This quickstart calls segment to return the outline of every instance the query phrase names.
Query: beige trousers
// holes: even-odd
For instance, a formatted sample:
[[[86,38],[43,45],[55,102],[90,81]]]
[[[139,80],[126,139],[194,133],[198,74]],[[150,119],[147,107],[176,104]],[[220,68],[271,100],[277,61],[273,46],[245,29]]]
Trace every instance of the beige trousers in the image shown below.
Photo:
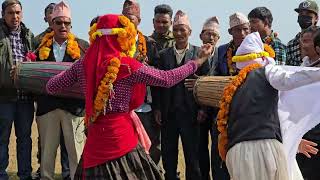
[[[40,162],[41,179],[46,180],[54,180],[55,162],[57,151],[60,141],[61,129],[62,129],[64,137],[66,149],[67,149],[70,171],[70,175],[72,179],[73,179],[80,157],[82,153],[85,141],[83,117],[79,117],[75,116],[68,112],[60,109],[56,109],[44,115],[37,117],[37,121],[39,128],[41,148],[41,164]]]
[[[278,141],[274,139],[266,139],[264,140],[246,141],[239,143],[234,146],[228,151],[226,159],[226,163],[230,176],[231,180],[289,180],[287,167],[287,163],[285,154],[283,150],[283,145]]]

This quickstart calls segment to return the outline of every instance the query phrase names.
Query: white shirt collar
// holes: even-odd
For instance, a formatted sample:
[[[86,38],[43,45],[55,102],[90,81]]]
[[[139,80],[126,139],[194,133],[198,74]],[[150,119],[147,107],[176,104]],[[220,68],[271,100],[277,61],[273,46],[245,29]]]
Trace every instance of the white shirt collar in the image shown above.
[[[66,47],[67,43],[67,40],[66,40],[60,45],[54,38],[53,36],[53,44],[56,44],[58,46],[64,46],[65,45]]]
[[[67,44],[67,40],[60,45],[60,44],[56,42],[54,38],[53,39],[53,44],[52,46],[53,52],[56,62],[62,62],[64,58],[66,52]]]
[[[182,52],[189,50],[190,48],[190,44],[188,43],[186,48],[184,49],[182,49],[178,50],[176,47],[176,41],[175,43],[174,41],[173,46],[175,52],[179,52],[180,50],[180,54],[182,50]]]

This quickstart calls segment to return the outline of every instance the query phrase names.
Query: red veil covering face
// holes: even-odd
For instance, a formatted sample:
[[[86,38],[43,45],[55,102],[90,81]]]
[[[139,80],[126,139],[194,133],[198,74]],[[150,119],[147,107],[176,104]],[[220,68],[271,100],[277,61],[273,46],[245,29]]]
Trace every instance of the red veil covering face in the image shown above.
[[[117,39],[118,35],[102,35],[94,40],[90,46],[84,58],[84,62],[86,79],[86,124],[88,121],[94,114],[94,101],[97,91],[99,85],[107,70],[107,66],[110,64],[110,60],[115,57],[119,58],[121,63],[117,77],[115,82],[120,80],[129,76],[144,65],[133,58],[126,56],[125,58],[119,55],[125,51],[121,48]],[[105,29],[122,28],[123,26],[119,20],[119,15],[105,15],[100,17],[96,26],[96,29]],[[130,104],[130,110],[136,109],[138,107],[143,103],[145,95],[145,84],[135,84],[132,90],[132,94]]]

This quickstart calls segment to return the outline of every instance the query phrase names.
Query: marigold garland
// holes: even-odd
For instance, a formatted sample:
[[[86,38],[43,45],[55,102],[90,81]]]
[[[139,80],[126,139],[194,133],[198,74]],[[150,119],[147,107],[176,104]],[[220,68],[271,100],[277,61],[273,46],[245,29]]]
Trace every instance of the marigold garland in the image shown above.
[[[51,33],[46,33],[41,42],[39,46],[39,56],[40,60],[45,60],[48,58],[51,51],[50,47],[52,46],[54,34],[54,31],[49,32]],[[66,51],[72,58],[73,59],[79,59],[81,54],[80,53],[80,49],[78,43],[75,39],[75,37],[72,33],[68,33],[67,38],[67,44]]]
[[[239,73],[232,81],[232,82],[227,85],[224,90],[222,98],[220,102],[220,109],[217,116],[217,126],[220,133],[218,139],[218,144],[219,154],[224,161],[226,157],[228,140],[227,131],[228,118],[230,105],[233,97],[238,88],[243,84],[249,72],[250,72],[255,69],[262,67],[260,64],[256,63],[245,67]]]
[[[138,51],[139,53],[136,58],[138,61],[142,62],[146,61],[147,55],[147,53],[146,40],[141,31],[138,30]]]
[[[137,34],[137,30],[135,28],[134,24],[130,22],[130,20],[126,17],[122,15],[118,17],[120,22],[123,26],[122,28],[112,28],[111,31],[111,35],[118,35],[117,40],[121,48],[126,55],[133,58],[136,51],[136,42],[135,38]],[[90,38],[91,43],[95,40],[97,36],[101,37],[103,35],[102,32],[98,31],[96,25],[91,27],[89,32]]]
[[[271,46],[267,44],[264,44],[264,51],[268,52],[270,57],[275,58],[275,52]]]
[[[94,37],[93,39],[93,35],[97,30],[97,23],[94,23],[90,28],[89,33],[88,31],[89,39],[90,44],[92,44],[95,39]]]
[[[275,32],[269,36],[266,37],[264,41],[265,41],[266,44],[270,45],[274,40],[274,39],[278,37],[278,33],[276,32]]]
[[[236,48],[233,43],[233,42],[232,40],[229,44],[229,46],[227,50],[227,62],[229,73],[230,75],[234,75],[235,71],[234,67],[232,65],[233,61],[232,63],[233,52],[237,49]]]
[[[121,61],[116,57],[115,57],[110,60],[110,64],[107,66],[107,70],[103,78],[100,82],[96,96],[94,102],[94,116],[95,117],[91,118],[91,122],[95,122],[96,118],[103,112],[107,109],[107,105],[110,103],[110,99],[112,99],[114,91],[113,90],[113,84],[117,77],[121,63]]]

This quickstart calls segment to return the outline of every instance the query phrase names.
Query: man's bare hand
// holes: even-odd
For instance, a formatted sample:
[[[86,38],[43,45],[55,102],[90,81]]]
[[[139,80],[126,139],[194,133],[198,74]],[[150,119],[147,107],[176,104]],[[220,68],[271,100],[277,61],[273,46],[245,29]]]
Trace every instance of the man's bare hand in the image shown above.
[[[199,50],[198,55],[198,59],[195,60],[195,61],[198,65],[199,66],[200,66],[205,62],[208,60],[209,56],[213,53],[213,49],[214,49],[212,45],[210,44],[204,44]]]
[[[214,49],[212,45],[208,43],[209,44],[206,44],[202,45],[200,49],[199,50],[198,54],[198,58],[202,58],[207,59],[212,53]]]
[[[314,154],[312,155],[316,155],[318,151],[317,147],[316,149],[317,144],[311,141],[310,141],[303,139],[302,139],[298,147],[298,152],[304,154],[306,157],[311,158],[311,155],[308,153]]]

